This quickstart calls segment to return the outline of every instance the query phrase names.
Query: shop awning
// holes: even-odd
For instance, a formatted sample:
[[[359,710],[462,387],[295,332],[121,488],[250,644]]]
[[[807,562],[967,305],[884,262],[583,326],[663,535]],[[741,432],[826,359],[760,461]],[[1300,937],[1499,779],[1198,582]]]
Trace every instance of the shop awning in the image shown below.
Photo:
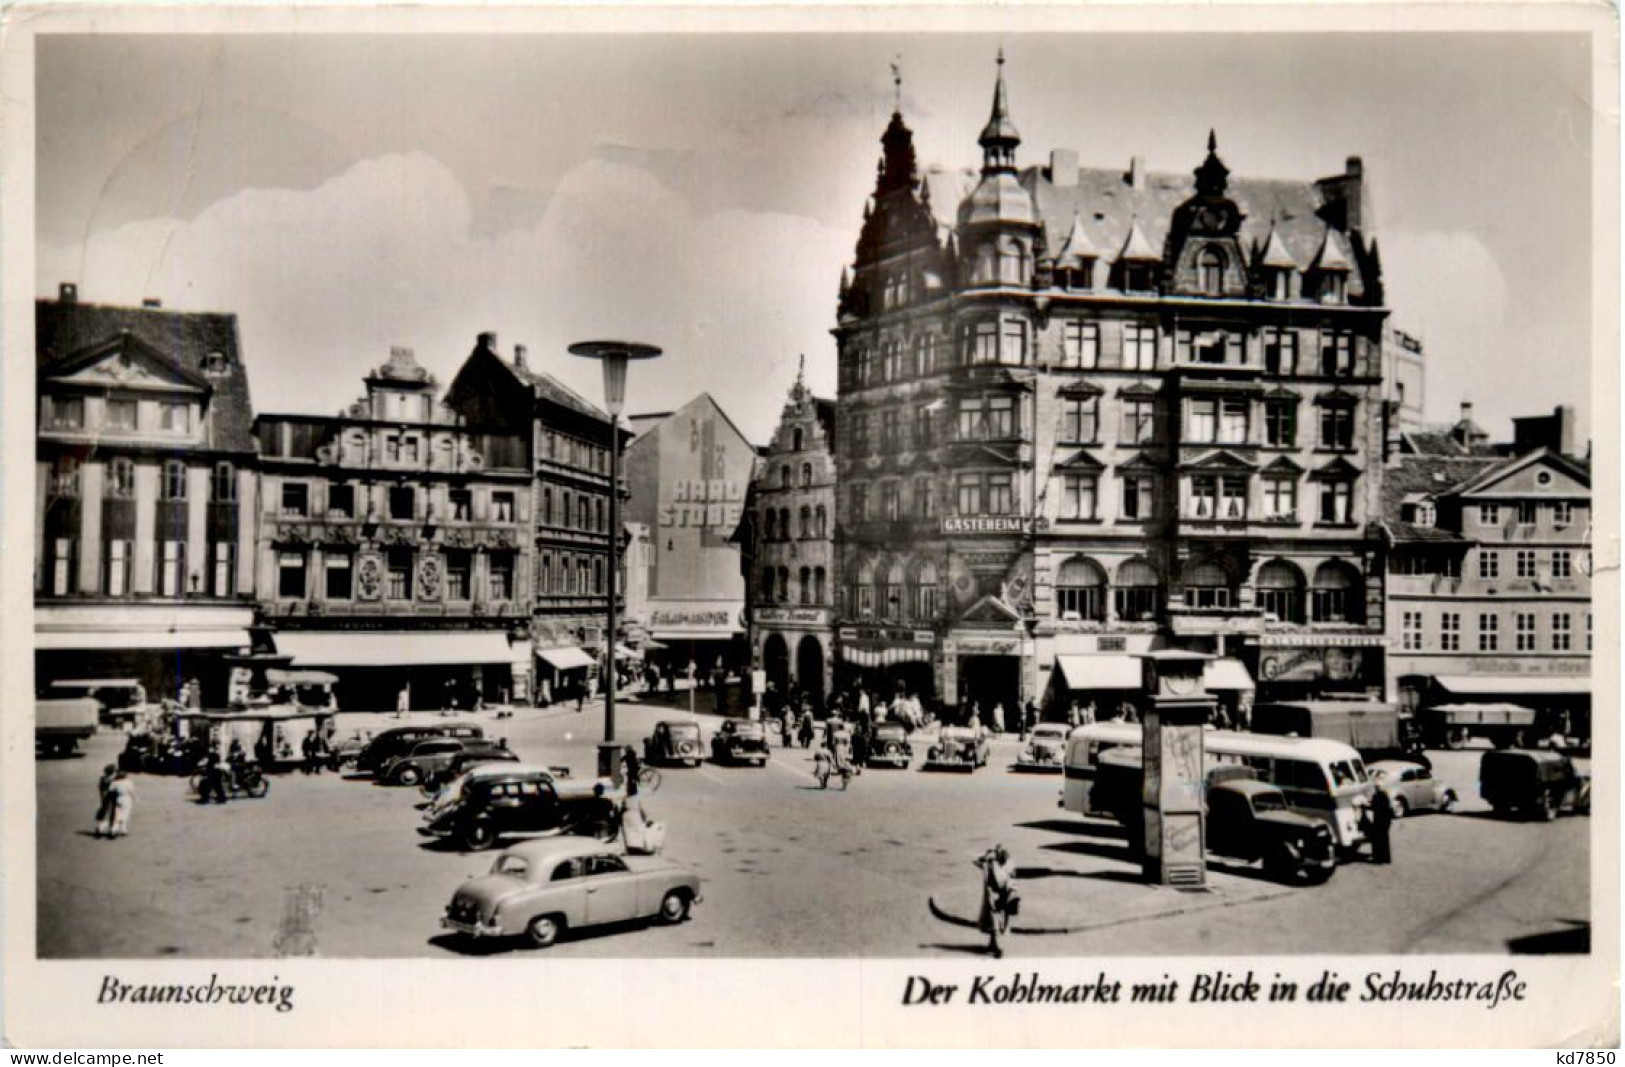
[[[842,645],[839,650],[839,655],[844,661],[861,666],[878,667],[909,662],[930,662],[931,650],[929,646],[923,646],[916,648],[903,646],[884,648],[867,648]]]
[[[1590,695],[1592,682],[1588,676],[1515,676],[1487,675],[1436,675],[1433,680],[1440,687],[1457,695]]]
[[[251,640],[248,630],[186,630],[74,631],[44,630],[35,632],[35,649],[39,651],[211,649],[235,649],[249,647]]]
[[[330,632],[282,632],[275,635],[277,650],[291,654],[298,667],[401,667],[488,664],[508,664],[513,661],[507,634],[500,632]]]
[[[1139,690],[1143,684],[1143,669],[1141,660],[1134,656],[1109,654],[1099,655],[1079,655],[1056,655],[1056,665],[1061,670],[1068,690]]]
[[[562,647],[538,650],[537,655],[555,669],[562,671],[590,668],[594,665],[594,659],[577,646],[564,646]]]
[[[1245,666],[1238,660],[1231,658],[1220,658],[1205,663],[1203,670],[1205,688],[1209,690],[1253,690],[1255,685]]]
[[[617,643],[615,647],[615,654],[617,659],[642,659],[644,655],[642,651],[631,648],[625,644]]]
[[[338,677],[328,672],[309,670],[293,670],[271,669],[266,672],[267,682],[273,685],[334,685],[339,681]]]

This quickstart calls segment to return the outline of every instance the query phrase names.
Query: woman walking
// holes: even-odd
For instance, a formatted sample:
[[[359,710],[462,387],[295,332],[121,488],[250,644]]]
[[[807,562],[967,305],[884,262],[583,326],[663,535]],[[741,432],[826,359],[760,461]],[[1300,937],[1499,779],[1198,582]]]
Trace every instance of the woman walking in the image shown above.
[[[996,845],[974,862],[982,869],[982,899],[978,925],[980,930],[989,935],[988,952],[995,958],[1002,958],[1001,936],[1008,932],[1010,914],[1015,897],[1012,887],[1012,873],[1007,852],[1003,845]]]

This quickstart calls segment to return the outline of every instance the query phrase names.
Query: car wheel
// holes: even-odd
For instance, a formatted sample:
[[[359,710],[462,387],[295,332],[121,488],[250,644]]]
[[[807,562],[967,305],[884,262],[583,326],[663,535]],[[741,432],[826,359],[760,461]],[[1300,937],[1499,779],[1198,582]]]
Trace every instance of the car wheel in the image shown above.
[[[264,776],[253,779],[247,790],[250,797],[257,798],[262,798],[268,795],[269,787],[269,782]]]
[[[1443,739],[1445,748],[1451,750],[1459,750],[1464,748],[1469,735],[1465,728],[1456,728],[1446,731]]]
[[[561,919],[551,914],[535,917],[527,926],[526,933],[533,946],[546,949],[556,943],[563,931],[564,925]]]
[[[660,921],[667,924],[677,924],[682,922],[688,917],[690,909],[690,901],[687,894],[677,889],[667,893],[662,900],[659,911]]]
[[[465,846],[472,851],[481,851],[489,849],[496,843],[498,836],[495,826],[489,819],[480,818],[474,820],[467,825],[462,835]]]
[[[1402,796],[1397,796],[1393,798],[1391,805],[1394,819],[1401,819],[1406,817],[1409,812],[1409,808],[1408,801]]]
[[[393,774],[392,779],[395,784],[408,787],[415,785],[421,780],[421,771],[416,767],[409,764],[400,768]]]
[[[1454,791],[1446,791],[1441,798],[1439,805],[1439,810],[1443,813],[1448,813],[1452,812],[1457,802],[1457,797]]]
[[[1538,803],[1537,813],[1543,821],[1554,821],[1558,817],[1559,805],[1555,797],[1548,793],[1543,793]]]
[[[1335,866],[1322,866],[1317,864],[1306,867],[1303,872],[1303,879],[1306,884],[1312,886],[1322,885],[1330,879],[1335,872]]]

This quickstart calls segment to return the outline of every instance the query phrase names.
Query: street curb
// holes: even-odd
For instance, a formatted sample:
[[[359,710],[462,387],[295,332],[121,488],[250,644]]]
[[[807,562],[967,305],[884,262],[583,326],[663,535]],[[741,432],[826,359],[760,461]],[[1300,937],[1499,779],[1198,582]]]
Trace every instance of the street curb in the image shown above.
[[[1224,909],[1281,898],[1293,892],[1290,887],[1243,898],[1191,904],[1146,914],[1129,916],[1065,926],[1010,926],[1010,933],[1028,935],[1058,935],[1100,930],[1140,922]],[[932,896],[927,902],[932,914],[941,921],[974,929],[980,928],[976,921],[952,913],[942,908]]]

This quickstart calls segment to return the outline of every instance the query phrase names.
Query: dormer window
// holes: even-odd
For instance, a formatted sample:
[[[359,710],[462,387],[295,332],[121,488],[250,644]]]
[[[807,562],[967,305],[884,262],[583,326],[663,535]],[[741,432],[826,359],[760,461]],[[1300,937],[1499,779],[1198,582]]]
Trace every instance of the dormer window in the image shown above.
[[[1155,265],[1148,263],[1127,263],[1123,267],[1124,290],[1132,292],[1149,292],[1155,290]]]
[[[1324,304],[1341,305],[1347,303],[1347,284],[1348,278],[1346,272],[1340,271],[1327,271],[1322,275],[1320,291],[1320,302]]]
[[[1290,299],[1290,287],[1291,271],[1286,269],[1271,269],[1267,274],[1268,298],[1275,301],[1286,301]]]
[[[229,362],[225,354],[220,351],[210,351],[203,358],[201,362],[201,370],[208,375],[222,375],[226,373],[229,367]]]
[[[75,430],[82,429],[84,425],[84,400],[79,397],[55,397],[50,400],[49,413],[49,424],[52,429]]]
[[[1415,526],[1430,528],[1434,526],[1436,521],[1436,511],[1433,502],[1421,502],[1416,505],[1413,522]]]

